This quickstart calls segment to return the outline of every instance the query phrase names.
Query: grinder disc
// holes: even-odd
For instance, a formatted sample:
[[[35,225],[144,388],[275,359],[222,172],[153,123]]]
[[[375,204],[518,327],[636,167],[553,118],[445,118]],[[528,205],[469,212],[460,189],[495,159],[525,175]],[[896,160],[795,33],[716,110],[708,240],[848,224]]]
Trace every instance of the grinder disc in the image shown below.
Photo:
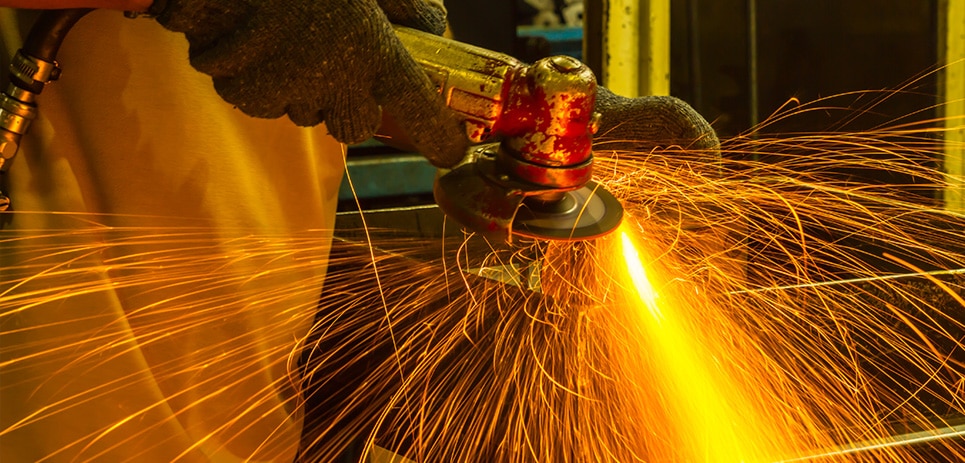
[[[604,188],[591,181],[579,189],[567,192],[560,200],[548,203],[536,201],[531,198],[524,200],[517,211],[512,224],[512,234],[537,239],[566,240],[584,240],[596,238],[608,234],[617,228],[622,221],[623,209],[619,201]]]

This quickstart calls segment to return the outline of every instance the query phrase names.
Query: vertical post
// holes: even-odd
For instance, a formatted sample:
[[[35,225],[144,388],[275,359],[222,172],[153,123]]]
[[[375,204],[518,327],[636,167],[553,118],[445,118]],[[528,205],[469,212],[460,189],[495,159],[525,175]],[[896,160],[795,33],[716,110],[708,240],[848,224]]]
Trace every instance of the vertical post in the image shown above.
[[[604,52],[603,85],[618,94],[630,97],[640,97],[639,89],[641,80],[645,77],[640,74],[641,59],[646,53],[640,45],[643,39],[640,21],[642,16],[641,3],[648,0],[605,0],[604,5]]]
[[[647,0],[646,5],[646,17],[648,21],[647,26],[641,34],[641,50],[647,53],[646,62],[640,64],[646,66],[646,78],[641,84],[640,91],[641,95],[670,95],[670,50],[671,24],[670,17],[671,5],[670,0]]]
[[[587,0],[584,19],[585,29],[584,55],[588,64],[597,75],[603,85],[618,94],[630,97],[649,95],[668,95],[670,88],[670,0]]]
[[[940,20],[945,31],[939,42],[940,46],[939,55],[943,57],[944,66],[941,78],[943,91],[945,135],[944,158],[944,170],[948,184],[944,192],[944,203],[947,210],[965,214],[965,0],[943,0],[940,4]]]
[[[758,40],[757,17],[757,0],[747,0],[748,27],[747,31],[748,39],[748,71],[749,93],[749,103],[750,125],[755,131],[754,133],[756,138],[756,130],[757,126],[760,122],[759,117],[759,100],[758,77]]]

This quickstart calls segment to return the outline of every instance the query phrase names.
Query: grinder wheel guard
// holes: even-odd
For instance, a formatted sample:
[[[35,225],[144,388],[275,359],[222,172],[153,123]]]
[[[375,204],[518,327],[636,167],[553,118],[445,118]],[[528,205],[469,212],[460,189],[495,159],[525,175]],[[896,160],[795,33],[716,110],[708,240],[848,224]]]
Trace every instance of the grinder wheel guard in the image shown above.
[[[492,158],[481,157],[437,177],[434,187],[435,200],[444,213],[466,227],[491,239],[501,239],[509,241],[513,237],[554,240],[586,240],[601,237],[615,230],[622,222],[623,208],[619,201],[603,187],[592,181],[576,189],[555,193],[550,201],[542,201],[538,195],[524,196],[533,193],[531,185],[525,185],[506,177],[501,178],[494,174],[495,162]]]

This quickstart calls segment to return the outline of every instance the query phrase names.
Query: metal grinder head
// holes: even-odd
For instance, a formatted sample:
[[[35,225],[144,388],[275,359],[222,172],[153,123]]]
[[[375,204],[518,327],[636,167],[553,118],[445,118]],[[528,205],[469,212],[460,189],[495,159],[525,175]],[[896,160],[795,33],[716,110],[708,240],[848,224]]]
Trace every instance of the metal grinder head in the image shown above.
[[[569,56],[555,56],[526,65],[507,55],[398,26],[397,34],[410,53],[440,90],[447,106],[465,121],[469,142],[488,143],[468,154],[460,165],[437,176],[434,188],[435,199],[444,212],[468,228],[494,238],[509,241],[515,235],[554,240],[578,240],[594,238],[613,231],[622,220],[622,207],[612,195],[592,181],[592,137],[598,128],[600,115],[594,112],[597,86],[595,76],[584,64]]]
[[[599,114],[593,111],[596,93],[595,78],[586,66],[571,57],[557,56],[539,61],[531,66],[521,68],[510,78],[505,107],[492,131],[502,136],[500,142],[479,150],[462,165],[436,178],[434,198],[445,213],[468,227],[493,239],[511,241],[514,236],[554,240],[582,240],[595,238],[613,231],[622,221],[622,206],[610,193],[592,181],[592,137],[599,125]]]

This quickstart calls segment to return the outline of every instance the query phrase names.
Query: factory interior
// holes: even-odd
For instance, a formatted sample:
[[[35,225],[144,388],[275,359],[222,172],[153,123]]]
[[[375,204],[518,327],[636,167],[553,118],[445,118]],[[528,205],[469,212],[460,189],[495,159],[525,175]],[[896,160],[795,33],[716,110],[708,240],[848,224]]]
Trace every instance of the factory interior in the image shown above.
[[[478,127],[467,163],[440,171],[419,153],[377,137],[349,146],[321,299],[308,315],[313,330],[287,362],[302,378],[304,418],[298,461],[391,463],[432,462],[965,462],[965,0],[485,0],[449,0],[447,39],[460,45],[428,45],[432,51],[420,55],[401,30],[404,42],[430,73],[450,73],[442,92],[478,93],[461,114]],[[629,99],[673,95],[706,119],[720,144],[701,145],[710,138],[686,135],[669,141],[616,139],[584,105],[561,125],[578,128],[588,149],[560,163],[520,147],[545,133],[512,132],[506,94],[524,99],[544,88],[519,90],[494,71],[547,76],[539,85],[560,85],[573,106],[600,98],[599,86]],[[431,62],[441,48],[462,56],[456,64]],[[17,303],[0,286],[0,312]],[[270,247],[270,236],[251,243]],[[546,117],[563,120],[556,108]]]
[[[900,185],[912,202],[960,214],[964,210],[961,153],[965,80],[962,80],[962,47],[964,46],[961,2],[877,0],[873,2],[717,0],[528,0],[529,1],[449,2],[449,21],[454,39],[506,54],[529,63],[556,54],[576,57],[589,65],[601,84],[625,95],[669,94],[685,100],[711,123],[721,140],[794,137],[794,134],[871,132],[894,124],[909,127],[945,125],[950,130],[934,137],[946,140],[945,151],[923,161],[928,169],[944,169],[948,183],[937,186],[911,172],[843,163],[834,174],[854,181]],[[358,240],[362,222],[357,213],[359,207],[366,211],[366,225],[374,228],[401,228],[417,236],[462,242],[464,235],[446,220],[433,201],[431,183],[436,171],[419,156],[368,142],[351,148],[343,182],[338,229]],[[955,346],[965,339],[965,282],[960,260],[937,262],[923,257],[922,266],[909,273],[908,267],[886,257],[896,244],[886,238],[855,237],[852,230],[831,231],[816,223],[806,233],[848,249],[856,249],[868,267],[894,277],[893,285],[868,291],[860,303],[913,311],[921,297],[956,321],[943,322],[940,349],[956,364],[965,361],[965,352]],[[924,432],[920,426],[894,427],[890,435],[842,445],[824,456],[744,461],[959,461],[965,457],[965,416],[959,404],[964,393],[956,373],[951,381],[960,386],[920,401],[918,408],[940,415],[933,418],[934,430]],[[695,227],[690,229],[698,254],[745,246],[735,266],[745,266],[755,253],[767,254],[768,244],[743,242]],[[786,153],[738,149],[721,155],[733,159],[780,164]],[[961,252],[965,245],[965,230],[960,221],[935,226],[946,227],[942,245]],[[491,268],[489,277],[533,288],[533,275],[508,276]],[[703,460],[691,460],[684,453],[640,461],[741,461],[718,455]],[[825,269],[842,282],[842,291],[855,291],[845,282],[862,278],[842,269]],[[493,250],[470,239],[467,254],[490,255]],[[948,291],[927,289],[929,278],[942,278]],[[903,373],[879,372],[882,377],[923,374],[914,367]],[[780,117],[790,107],[812,105],[819,107]],[[518,461],[563,461],[521,457]],[[598,456],[594,461],[625,461]],[[441,252],[433,246],[429,261]],[[881,366],[900,370],[905,365]],[[923,277],[919,272],[941,276]]]
[[[635,8],[632,14],[612,16],[613,28],[626,35],[607,36],[615,49],[624,48],[626,55],[619,64],[620,95],[668,94],[683,99],[710,121],[721,139],[746,134],[793,98],[804,102],[849,92],[895,89],[911,84],[917,91],[899,94],[880,103],[880,116],[849,122],[847,130],[867,130],[901,113],[908,122],[938,118],[945,107],[935,104],[942,87],[961,87],[956,80],[945,85],[938,63],[943,63],[944,43],[956,40],[955,19],[947,18],[949,29],[942,26],[945,3],[936,1],[879,1],[872,9],[863,4],[824,2],[801,5],[791,2],[673,0],[654,4],[661,12],[648,13],[649,2],[625,2]],[[603,7],[617,9],[618,2],[546,1],[518,2],[506,0],[477,5],[473,2],[454,2],[446,7],[454,39],[531,62],[552,55],[565,54],[585,61],[598,78],[603,75],[604,33]],[[367,157],[387,148],[373,143],[353,147],[349,170],[357,167],[355,196],[343,181],[341,210],[353,209],[355,197],[373,207],[431,203],[431,179],[434,172],[407,165],[405,156]],[[834,127],[841,115],[818,114],[799,116],[767,129],[772,132],[825,130]],[[656,90],[647,87],[646,46],[661,60],[664,75]],[[663,40],[647,42],[645,26],[635,16],[650,14]],[[421,179],[399,185],[385,184],[405,178]],[[591,23],[583,24],[584,13],[588,11]],[[417,177],[384,175],[401,172]],[[590,56],[584,59],[584,47],[590,47]],[[947,94],[952,101],[958,94]]]

